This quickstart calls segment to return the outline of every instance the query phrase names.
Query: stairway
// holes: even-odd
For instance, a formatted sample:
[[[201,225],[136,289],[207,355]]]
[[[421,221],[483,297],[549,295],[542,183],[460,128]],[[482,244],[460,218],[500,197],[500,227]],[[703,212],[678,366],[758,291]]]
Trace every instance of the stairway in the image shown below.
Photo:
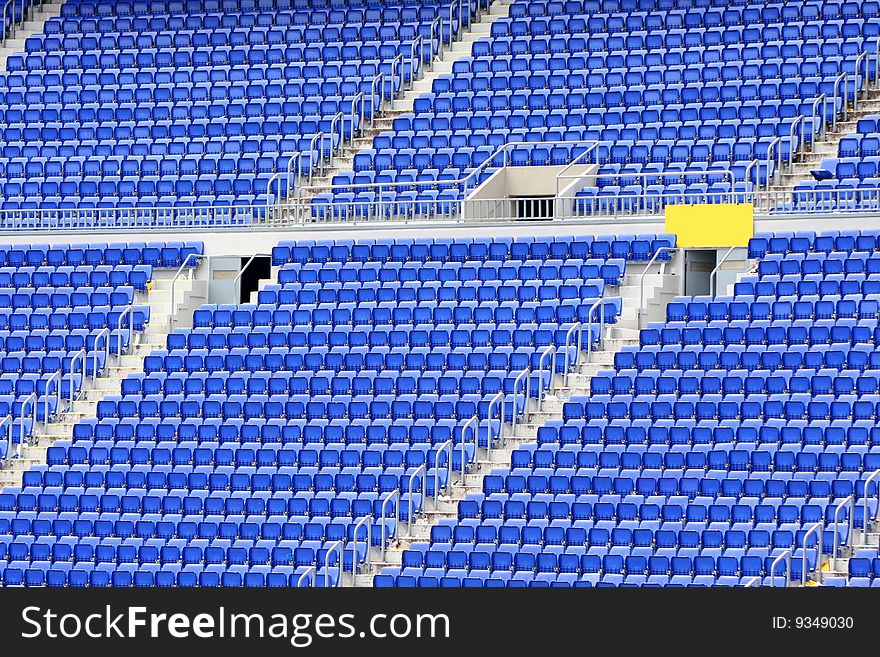
[[[50,2],[44,2],[38,9],[30,8],[23,23],[17,24],[14,35],[0,44],[0,70],[6,70],[6,64],[9,57],[15,54],[25,52],[25,42],[27,38],[43,32],[45,24],[50,18],[60,16],[63,0],[57,0]]]
[[[469,57],[474,42],[490,35],[491,25],[498,19],[509,15],[509,10],[513,0],[492,0],[488,13],[483,13],[450,45],[442,43],[439,55],[429,66],[423,65],[420,78],[411,83],[411,88],[403,91],[399,97],[393,100],[375,119],[371,125],[366,121],[361,133],[350,143],[345,144],[340,152],[334,155],[332,163],[329,167],[325,166],[322,174],[314,178],[309,186],[302,194],[301,201],[308,202],[318,194],[326,192],[334,176],[342,172],[351,171],[355,155],[363,149],[372,147],[374,138],[383,132],[391,130],[394,120],[401,115],[412,111],[415,100],[424,93],[431,91],[434,80],[440,76],[451,73],[454,62],[464,57]]]
[[[175,286],[175,308],[171,309],[171,280],[175,270],[154,270],[158,276],[154,278],[148,292],[136,294],[134,305],[147,305],[150,309],[150,320],[143,332],[134,335],[132,348],[120,356],[111,354],[103,375],[96,379],[88,378],[71,406],[66,398],[61,401],[60,410],[49,424],[37,423],[30,445],[21,445],[20,457],[11,460],[8,467],[0,470],[0,492],[6,486],[21,486],[23,472],[36,465],[45,464],[47,451],[57,440],[70,440],[74,425],[86,418],[95,417],[98,402],[106,396],[120,394],[122,382],[129,374],[143,372],[143,359],[154,349],[165,348],[170,317],[180,311],[187,303],[186,296],[195,284],[194,271],[188,270],[188,276],[181,276]]]
[[[453,473],[452,486],[437,499],[426,499],[421,514],[408,529],[404,523],[400,523],[397,540],[392,540],[383,557],[381,548],[372,548],[369,566],[364,566],[354,578],[348,573],[343,577],[342,586],[372,587],[373,578],[384,566],[399,566],[404,552],[410,543],[428,541],[432,527],[442,519],[457,518],[457,503],[469,494],[482,492],[483,478],[495,469],[510,469],[512,452],[524,444],[536,442],[538,429],[551,420],[561,420],[564,402],[572,396],[589,394],[591,378],[599,372],[612,366],[615,354],[621,347],[639,344],[636,322],[639,289],[638,280],[644,267],[630,263],[624,284],[617,288],[606,289],[606,296],[620,296],[624,299],[623,314],[615,325],[606,327],[604,343],[587,358],[587,352],[581,352],[579,365],[570,373],[566,385],[563,375],[555,375],[554,388],[547,392],[540,407],[535,399],[528,400],[528,409],[523,419],[518,420],[515,435],[510,424],[505,425],[503,442],[493,447],[489,453],[483,448],[479,449],[476,463],[462,479],[461,473]],[[645,278],[645,299],[660,299],[673,277],[664,273],[662,264],[655,264]]]
[[[846,117],[838,120],[833,132],[829,129],[823,140],[814,142],[810,150],[796,153],[801,158],[794,162],[790,168],[784,163],[776,182],[770,185],[770,190],[775,199],[782,200],[780,196],[785,193],[792,192],[797,184],[806,181],[813,180],[810,171],[819,167],[822,159],[837,156],[840,140],[855,133],[858,120],[867,116],[880,113],[880,89],[875,86],[868,91],[867,98],[860,98],[855,110],[851,105]]]

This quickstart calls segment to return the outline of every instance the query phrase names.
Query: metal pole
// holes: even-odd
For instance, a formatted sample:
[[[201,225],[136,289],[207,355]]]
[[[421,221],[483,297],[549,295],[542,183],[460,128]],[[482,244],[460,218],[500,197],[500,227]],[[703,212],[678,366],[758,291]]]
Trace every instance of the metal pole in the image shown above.
[[[471,430],[474,436],[474,448],[475,446],[474,456],[476,461],[479,445],[479,416],[475,415],[467,421],[462,428],[461,435],[462,481],[464,484],[464,478],[467,470],[466,466],[467,462],[466,448],[467,440],[466,436],[468,428],[474,425]],[[450,470],[450,478],[451,476],[451,468]]]
[[[381,557],[384,562],[386,551],[386,534],[387,505],[393,498],[397,502],[394,506],[395,512],[395,519],[394,532],[393,536],[396,537],[398,533],[399,517],[400,495],[399,488],[389,492],[382,502],[381,509],[381,528],[382,533],[380,545],[381,545]]]
[[[413,511],[414,507],[413,502],[413,486],[416,478],[420,473],[422,477],[422,493],[424,498],[427,494],[426,487],[426,469],[425,465],[421,465],[410,475],[408,483],[408,491],[409,495],[408,502],[407,532],[410,533],[413,522]]]
[[[371,514],[361,518],[354,526],[352,542],[352,553],[353,557],[352,570],[352,587],[357,585],[356,577],[358,570],[358,555],[357,551],[358,537],[358,532],[362,526],[366,526],[367,531],[366,556],[366,563],[369,568],[370,563],[371,539],[371,528],[373,516]]]
[[[716,283],[716,275],[720,268],[733,252],[733,251],[739,247],[733,245],[725,254],[712,271],[710,275],[710,289],[712,297],[717,296]]]
[[[854,496],[850,494],[836,506],[834,513],[834,519],[833,526],[834,530],[832,560],[832,570],[837,571],[837,560],[839,545],[839,514],[842,509],[848,505],[850,506],[849,518],[850,528],[848,535],[849,542],[852,540],[852,529],[854,505]]]
[[[781,560],[785,559],[786,565],[786,572],[785,581],[786,589],[790,584],[790,576],[791,558],[792,554],[790,549],[786,549],[775,558],[771,565],[770,569],[771,587],[776,587],[775,574],[777,565]]]
[[[644,280],[650,268],[654,263],[660,254],[664,252],[673,252],[676,248],[664,246],[658,248],[644,269],[640,276],[639,291],[638,328],[642,329],[642,318],[644,303]]]
[[[818,581],[822,583],[822,573],[821,569],[822,561],[822,535],[823,523],[820,521],[814,524],[806,533],[803,540],[803,545],[801,583],[803,587],[806,583],[807,571],[807,547],[809,536],[818,530],[818,551],[816,565],[816,576]]]
[[[500,409],[500,415],[499,438],[503,437],[504,427],[504,417],[503,404],[505,396],[503,391],[499,391],[489,403],[487,413],[488,424],[487,441],[487,452],[486,457],[488,462],[491,460],[490,456],[493,440],[493,431],[492,424],[493,406],[498,405]]]
[[[550,379],[548,389],[553,388],[553,381],[555,377],[555,359],[552,358],[555,354],[556,350],[553,346],[548,346],[539,359],[538,373],[539,379],[538,402],[538,409],[539,411],[543,410],[544,391],[543,376],[543,372],[546,358],[551,355],[551,365]]]
[[[176,283],[178,279],[191,259],[206,259],[210,260],[211,256],[201,254],[191,253],[187,255],[171,282],[171,296],[170,311],[168,323],[169,332],[172,329],[175,317],[175,293]]]
[[[512,413],[512,436],[516,437],[516,431],[518,412],[517,400],[518,398],[518,387],[525,376],[526,385],[531,372],[529,367],[526,367],[516,378],[514,381],[513,390]],[[528,416],[528,406],[529,402],[528,395],[526,395],[524,401],[523,415]],[[506,441],[502,437],[502,447]]]
[[[871,474],[865,481],[864,486],[863,505],[863,525],[862,529],[863,535],[863,544],[867,544],[867,535],[869,531],[868,520],[868,490],[871,482],[880,475],[880,468]],[[877,495],[879,501],[880,499],[880,486],[878,486]],[[876,515],[872,520],[876,519]]]
[[[240,280],[245,272],[256,258],[257,257],[271,257],[271,254],[263,253],[257,253],[252,255],[233,280],[233,284],[235,292],[236,303],[245,303],[240,300]]]
[[[580,351],[582,343],[582,333],[583,327],[582,323],[578,321],[567,331],[565,338],[564,369],[563,377],[565,386],[568,388],[570,368],[578,365],[580,357]],[[570,355],[571,337],[575,331],[578,331],[578,349],[575,357],[570,359]]]
[[[325,587],[331,587],[330,572],[330,559],[331,555],[335,550],[338,554],[339,563],[338,567],[339,569],[336,587],[340,587],[344,569],[343,571],[344,542],[341,540],[337,540],[326,549],[325,556],[325,576],[324,581]]]
[[[303,581],[307,579],[310,574],[313,574],[312,586],[316,586],[317,582],[317,573],[315,565],[311,565],[299,576],[297,583],[297,588],[303,587]]]
[[[453,441],[451,438],[436,448],[434,463],[434,481],[435,485],[434,492],[434,509],[437,510],[439,506],[440,485],[439,478],[440,457],[446,451],[448,459],[448,471],[447,488],[451,486],[453,467],[452,469],[453,446]],[[412,486],[410,486],[410,495],[412,495]],[[423,492],[427,495],[427,491]]]

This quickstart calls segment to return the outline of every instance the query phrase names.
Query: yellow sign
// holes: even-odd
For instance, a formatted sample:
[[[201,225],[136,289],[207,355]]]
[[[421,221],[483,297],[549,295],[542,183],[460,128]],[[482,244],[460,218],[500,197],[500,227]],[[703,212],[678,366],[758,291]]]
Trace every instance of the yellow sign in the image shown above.
[[[666,206],[665,232],[677,234],[677,247],[716,247],[747,246],[749,239],[754,235],[754,209],[752,204],[704,204],[690,205],[683,204]]]

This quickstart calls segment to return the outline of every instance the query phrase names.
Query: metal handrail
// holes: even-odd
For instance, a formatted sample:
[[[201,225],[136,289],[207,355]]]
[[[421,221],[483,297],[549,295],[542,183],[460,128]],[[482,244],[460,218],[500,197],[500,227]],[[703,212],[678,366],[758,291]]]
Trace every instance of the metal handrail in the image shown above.
[[[749,188],[750,183],[753,189],[759,188],[760,182],[759,174],[760,172],[759,166],[760,160],[756,158],[749,162],[744,171],[744,181],[746,192]],[[752,182],[751,177],[752,168],[758,167],[758,175],[755,176],[754,182]]]
[[[776,167],[773,172],[773,180],[774,182],[779,174],[779,170],[781,167],[781,149],[779,148],[782,138],[779,136],[775,136],[768,145],[766,162],[767,166],[767,173],[766,188],[768,192],[771,188],[771,166],[773,154],[775,151],[776,159]]]
[[[62,396],[61,391],[63,375],[63,367],[51,375],[46,381],[44,405],[44,425],[47,426],[50,422],[50,388],[53,381],[56,382],[56,409],[60,409],[60,405]]]
[[[732,246],[715,266],[710,275],[710,292],[712,296],[717,296],[716,283],[716,276],[721,267],[733,252],[735,250],[740,247]]]
[[[318,132],[312,136],[309,142],[309,161],[308,182],[310,186],[314,177],[314,168],[319,167],[323,176],[323,159],[324,155],[323,151],[324,139],[324,132]],[[314,163],[312,159],[316,150],[316,143],[320,140],[320,149],[318,153],[318,161]]]
[[[811,143],[816,138],[816,128],[815,121],[817,114],[817,107],[821,102],[823,106],[823,111],[820,124],[819,125],[819,135],[821,140],[824,140],[826,132],[827,110],[828,99],[826,93],[822,93],[813,101],[811,115]]]
[[[439,486],[440,482],[439,478],[440,458],[443,453],[447,452],[448,464],[447,462],[448,469],[447,488],[451,486],[453,469],[453,440],[450,438],[436,448],[435,452],[434,467],[434,509],[437,510],[439,506],[439,502],[440,490]],[[465,477],[463,473],[462,479]]]
[[[436,53],[438,56],[442,51],[442,29],[440,25],[443,19],[439,16],[430,23],[431,56],[431,71],[434,67],[435,50],[434,46],[435,40],[438,43]]]
[[[853,524],[853,519],[855,507],[855,498],[851,493],[835,507],[833,525],[834,530],[832,560],[832,569],[836,571],[839,545],[839,534],[838,530],[839,524],[839,512],[848,505],[850,508],[848,516],[849,530],[847,535],[849,540],[852,540]]]
[[[487,440],[486,455],[487,461],[492,461],[490,456],[493,443],[493,432],[492,423],[493,407],[498,403],[500,419],[499,430],[499,440],[503,438],[505,417],[504,414],[504,402],[505,396],[503,390],[500,391],[489,401],[487,413]]]
[[[330,559],[331,555],[335,550],[338,554],[338,577],[336,587],[340,587],[344,570],[343,566],[344,560],[344,549],[345,543],[341,540],[337,540],[330,545],[326,550],[324,563],[325,567],[325,572],[324,585],[329,588],[331,586],[330,579]]]
[[[836,129],[838,118],[837,101],[839,94],[840,82],[843,81],[843,95],[842,112],[844,117],[846,117],[848,113],[848,101],[847,97],[848,91],[848,76],[846,72],[841,72],[835,79],[833,85],[833,101],[834,109],[832,117],[832,130]]]
[[[816,575],[819,582],[822,583],[822,572],[821,568],[822,556],[822,530],[824,526],[822,521],[818,521],[808,529],[803,539],[802,550],[803,548],[802,561],[801,583],[803,587],[806,583],[807,569],[807,545],[810,535],[818,531],[818,549],[816,565]]]
[[[104,340],[105,365],[109,365],[111,331],[109,327],[105,327],[96,334],[93,346],[94,347],[92,380],[94,384],[98,377],[98,372],[99,360],[98,356],[99,352],[99,343],[102,337]]]
[[[7,449],[2,463],[3,467],[7,467],[10,460],[11,460],[14,441],[13,434],[13,428],[14,420],[13,416],[10,414],[0,420],[0,430],[2,430],[5,425],[7,434],[6,438],[7,444]]]
[[[19,426],[20,430],[19,437],[19,455],[21,455],[21,447],[25,444],[30,445],[30,440],[25,441],[26,431],[25,433],[26,406],[28,403],[32,403],[33,411],[33,421],[34,429],[36,428],[37,418],[37,396],[36,392],[32,392],[23,399],[20,407]]]
[[[209,259],[213,256],[194,253],[189,253],[181,265],[172,279],[171,283],[170,306],[170,311],[168,323],[168,329],[171,330],[176,319],[175,295],[176,283],[184,270],[191,259]]]
[[[870,474],[868,478],[866,479],[864,484],[863,507],[863,519],[862,534],[866,539],[868,531],[868,497],[869,499],[868,491],[870,483],[880,475],[880,468]],[[880,502],[880,486],[877,486],[877,492],[878,502]],[[876,515],[872,520],[876,519]]]
[[[370,127],[373,128],[375,123],[375,118],[378,110],[380,115],[384,115],[384,84],[385,76],[384,72],[379,72],[371,81],[370,86],[371,108],[370,123]],[[377,83],[381,93],[378,94],[379,98],[379,108],[376,107],[375,100],[377,95],[376,91]]]
[[[366,526],[367,531],[366,546],[366,565],[369,567],[371,560],[370,556],[372,544],[371,528],[373,516],[370,514],[362,517],[354,526],[353,537],[351,542],[352,550],[352,585],[356,586],[357,582],[356,579],[359,568],[358,565],[358,555],[357,551],[358,537],[358,533],[361,526]]]
[[[513,385],[512,416],[512,436],[516,436],[518,412],[517,400],[518,398],[518,388],[522,380],[525,379],[523,394],[524,392],[524,403],[523,416],[527,417],[528,413],[530,386],[530,378],[531,370],[527,366],[516,378]],[[506,441],[503,437],[500,445],[504,446]]]
[[[400,492],[399,488],[389,492],[382,502],[381,509],[381,528],[382,533],[381,540],[381,557],[384,562],[386,551],[386,533],[387,505],[393,498],[398,502],[394,505],[395,513],[394,537],[396,537],[398,532],[399,520]]]
[[[474,436],[474,457],[476,461],[479,446],[479,416],[475,415],[463,425],[461,432],[462,484],[463,483],[467,468],[467,460],[466,447],[467,443],[466,434],[469,427],[473,424],[476,425],[471,430]],[[450,478],[452,472],[450,466]]]
[[[786,588],[789,587],[791,579],[791,561],[792,553],[790,549],[786,549],[778,555],[771,564],[769,573],[771,580],[771,587],[776,587],[775,574],[777,565],[781,560],[785,559],[786,565],[785,582]]]
[[[593,335],[592,331],[594,311],[599,308],[599,329],[598,348],[601,349],[604,343],[605,323],[605,319],[604,306],[607,300],[602,296],[588,309],[587,318],[587,332],[588,336],[587,345],[587,361],[590,362],[592,358],[593,348]]]
[[[77,360],[80,359],[82,363],[82,372],[83,382],[85,382],[86,376],[86,363],[87,353],[84,347],[71,357],[69,374],[70,376],[70,397],[69,401],[72,408],[76,398],[75,391],[75,368]]]
[[[354,95],[351,102],[351,133],[349,141],[350,145],[354,145],[359,128],[362,130],[365,112],[365,97],[362,91]],[[360,109],[359,114],[356,110],[356,105],[359,101]],[[356,122],[356,120],[359,115],[360,120]]]
[[[313,574],[312,584],[313,588],[317,583],[317,571],[315,565],[309,565],[306,569],[300,576],[297,581],[297,585],[296,588],[301,588],[303,581],[307,578],[309,574]]]
[[[761,581],[761,577],[759,576],[755,576],[747,581],[743,586],[745,588],[753,587],[754,584]]]
[[[676,247],[663,246],[658,248],[644,269],[640,276],[639,287],[639,305],[637,319],[637,325],[640,330],[642,327],[642,318],[644,302],[644,284],[645,278],[649,270],[661,253],[666,252],[675,252]]]
[[[863,84],[867,94],[869,73],[868,60],[869,52],[866,50],[858,55],[855,62],[853,86],[854,86],[853,111],[858,111],[858,105],[860,90],[860,82]],[[865,70],[865,77],[860,79],[860,70],[864,64]]]
[[[233,285],[235,293],[236,303],[239,303],[240,295],[240,281],[243,275],[255,259],[257,257],[271,257],[271,254],[263,253],[254,253],[249,259],[235,277],[233,281]]]
[[[121,338],[122,324],[126,316],[128,316],[128,345],[132,347],[133,336],[134,318],[133,320],[134,305],[130,304],[121,313],[117,321],[117,330],[119,334],[117,341],[117,357],[121,357],[123,353],[123,342]],[[172,301],[173,299],[173,282],[172,284]]]
[[[335,114],[331,120],[328,136],[330,140],[330,146],[329,165],[333,167],[335,153],[339,150],[343,149],[345,140],[344,136],[345,132],[345,115],[340,111]],[[339,131],[339,143],[335,148],[332,140],[338,129]],[[323,156],[323,141],[322,143],[322,158]]]
[[[393,101],[397,96],[395,85],[395,70],[399,69],[400,90],[402,94],[404,90],[405,73],[404,68],[404,57],[403,53],[399,53],[391,60],[390,79],[391,83],[390,94],[390,100]]]
[[[538,411],[543,410],[543,402],[545,395],[543,381],[543,375],[545,360],[549,354],[551,358],[550,382],[549,380],[548,390],[555,390],[556,362],[556,348],[549,345],[539,358],[538,371],[539,384],[538,397]]]
[[[467,189],[466,184],[473,180],[499,156],[505,156],[508,151],[523,146],[553,146],[583,144],[597,145],[601,142],[593,140],[559,140],[557,141],[531,142],[521,141],[505,143],[498,147],[486,160],[476,167],[467,175],[456,180],[442,181],[444,185],[455,186],[462,186]],[[304,191],[344,189],[359,191],[369,190],[378,187],[390,189],[400,187],[405,187],[409,188],[423,186],[436,187],[438,181],[430,180],[422,180],[424,181],[364,183],[355,184],[345,183],[316,186],[307,186]],[[662,173],[655,173],[651,175],[662,175]],[[701,172],[704,176],[706,171]]]
[[[790,146],[789,153],[789,165],[788,170],[790,174],[794,170],[795,155],[804,144],[804,129],[805,115],[798,115],[794,120],[791,125],[789,137],[789,142]],[[797,141],[795,143],[796,133],[796,129],[799,125],[800,129],[800,135]]]
[[[409,492],[408,503],[407,532],[410,533],[412,525],[414,521],[413,516],[414,507],[413,502],[413,486],[416,478],[421,472],[422,480],[422,494],[424,499],[427,495],[426,478],[426,468],[424,464],[421,464],[410,476],[408,482],[408,494]]]
[[[595,151],[596,155],[595,159],[596,161],[591,164],[599,165],[599,149],[598,151],[599,142],[593,142],[587,149],[571,162],[566,165],[555,176],[555,182],[556,196],[558,197],[560,193],[560,179],[567,174],[566,172],[579,163],[582,158]]]
[[[565,340],[564,367],[563,380],[566,387],[568,386],[569,380],[570,369],[576,367],[579,363],[582,346],[583,324],[579,321],[572,325],[566,333]],[[570,350],[572,334],[577,330],[577,347],[575,357],[570,359]],[[589,335],[589,340],[593,337]]]
[[[293,188],[294,194],[296,193],[297,184],[296,186],[297,178],[302,178],[302,153],[299,151],[295,151],[288,159],[286,170],[287,185],[284,198],[286,199],[290,197],[291,188]],[[297,170],[294,174],[293,165],[295,161]]]
[[[410,43],[410,82],[409,89],[412,89],[416,80],[421,79],[416,77],[422,70],[421,64],[423,60],[423,39],[421,35],[419,35]],[[415,54],[418,50],[418,56]]]

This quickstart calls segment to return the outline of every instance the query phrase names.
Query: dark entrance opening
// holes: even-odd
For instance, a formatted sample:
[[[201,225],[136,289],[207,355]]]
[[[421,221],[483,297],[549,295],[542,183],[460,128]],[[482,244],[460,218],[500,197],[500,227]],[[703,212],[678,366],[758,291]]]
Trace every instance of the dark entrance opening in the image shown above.
[[[257,290],[261,279],[268,279],[271,275],[271,256],[256,256],[254,259],[243,273],[239,282],[239,296],[238,303],[250,303],[251,293]],[[251,258],[241,258],[241,267],[244,267]]]
[[[517,199],[517,218],[521,220],[544,220],[553,218],[553,197],[538,198]]]

